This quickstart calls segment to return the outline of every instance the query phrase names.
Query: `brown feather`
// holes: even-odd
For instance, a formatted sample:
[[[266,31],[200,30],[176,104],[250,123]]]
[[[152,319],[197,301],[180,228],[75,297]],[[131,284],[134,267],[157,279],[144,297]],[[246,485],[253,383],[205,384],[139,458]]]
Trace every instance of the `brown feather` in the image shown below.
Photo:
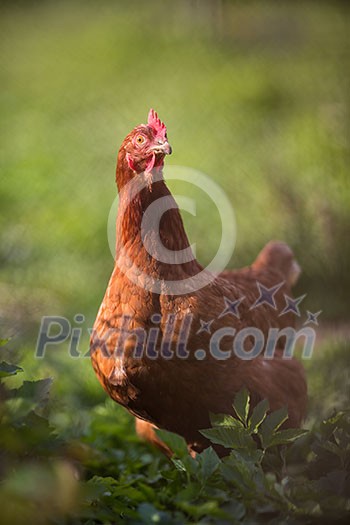
[[[251,360],[243,360],[234,355],[226,360],[217,360],[208,352],[210,333],[199,332],[200,320],[213,319],[212,328],[213,332],[224,326],[228,326],[238,331],[246,327],[258,327],[266,337],[269,329],[293,326],[294,320],[291,314],[279,316],[284,304],[284,293],[290,295],[297,268],[292,251],[285,243],[269,243],[250,267],[235,271],[225,271],[212,282],[197,291],[181,295],[170,295],[166,280],[181,280],[197,275],[203,268],[195,258],[190,262],[175,265],[161,262],[146,251],[141,236],[141,221],[149,205],[162,197],[171,198],[174,207],[165,213],[160,224],[160,238],[168,249],[176,251],[190,247],[179,211],[162,177],[162,157],[152,172],[152,184],[143,188],[135,197],[131,197],[130,182],[141,180],[144,167],[147,161],[133,145],[135,135],[143,130],[152,142],[152,130],[142,125],[129,134],[123,143],[118,155],[117,180],[120,198],[117,226],[116,264],[95,322],[91,343],[91,352],[93,367],[103,387],[111,397],[135,415],[137,432],[169,455],[169,450],[154,433],[154,426],[176,432],[184,437],[192,450],[199,451],[210,444],[198,431],[210,426],[209,413],[232,413],[232,402],[236,393],[244,386],[250,391],[253,404],[264,398],[268,399],[271,411],[283,406],[288,406],[289,418],[285,426],[295,427],[301,424],[306,412],[306,383],[302,367],[296,359],[283,359],[281,346],[273,359],[264,359],[262,354]],[[173,329],[169,336],[168,349],[175,351],[181,332],[181,324],[192,315],[187,346],[189,354],[187,359],[176,356],[168,360],[160,355],[160,341],[155,344],[156,358],[147,356],[135,357],[134,352],[144,333],[148,333],[153,326],[160,326],[162,337],[167,331],[170,316],[176,316]],[[268,287],[285,281],[276,295],[277,310],[264,303],[254,309],[249,309],[258,297],[257,281]],[[237,299],[246,297],[239,306],[240,318],[229,315],[220,318],[224,305],[223,298]],[[161,282],[161,293],[156,293],[146,287],[151,277]],[[221,342],[221,351],[232,350],[232,340],[226,336]],[[128,329],[134,333],[125,342],[123,332],[126,315],[130,322]],[[207,351],[205,360],[197,360],[194,351],[199,348]],[[161,317],[158,325],[150,319],[155,312]],[[251,348],[254,342],[247,338],[245,350]]]

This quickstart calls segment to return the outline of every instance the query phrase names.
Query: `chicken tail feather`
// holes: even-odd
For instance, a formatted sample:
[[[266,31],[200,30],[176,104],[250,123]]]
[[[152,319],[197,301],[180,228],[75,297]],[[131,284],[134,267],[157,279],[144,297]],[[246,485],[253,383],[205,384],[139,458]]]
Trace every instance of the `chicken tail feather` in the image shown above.
[[[264,247],[258,255],[252,266],[257,270],[262,270],[265,268],[275,268],[282,274],[284,279],[289,287],[293,287],[296,283],[301,273],[301,269],[295,258],[293,251],[286,243],[279,241],[271,241],[264,246]]]

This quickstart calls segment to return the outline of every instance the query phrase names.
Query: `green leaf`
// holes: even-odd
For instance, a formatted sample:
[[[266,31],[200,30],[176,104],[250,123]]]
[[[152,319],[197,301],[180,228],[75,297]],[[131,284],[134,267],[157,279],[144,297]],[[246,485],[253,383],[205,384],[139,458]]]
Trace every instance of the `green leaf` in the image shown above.
[[[279,445],[291,443],[292,442],[304,435],[308,433],[308,431],[303,429],[296,429],[290,428],[292,429],[288,429],[277,432],[273,435],[269,446]]]
[[[249,420],[249,428],[252,433],[256,433],[259,427],[266,417],[268,409],[269,409],[269,405],[268,401],[265,399],[261,401],[255,406],[255,407]]]
[[[10,340],[10,338],[0,338],[0,347],[5,346]]]
[[[171,460],[174,465],[175,465],[176,469],[182,472],[186,472],[187,471],[186,467],[183,462],[179,459],[172,457]]]
[[[188,454],[186,455],[188,456],[183,456],[181,460],[181,462],[185,469],[187,473],[196,477],[198,476],[199,469],[200,467],[198,459],[198,454],[195,458]]]
[[[52,382],[52,378],[48,378],[35,381],[24,381],[21,387],[14,391],[14,398],[22,398],[29,402],[32,402],[42,407],[46,405],[49,399],[49,395]]]
[[[217,427],[208,429],[200,430],[201,434],[209,439],[212,443],[221,445],[227,448],[255,448],[255,444],[254,441],[249,434],[244,428],[225,427],[221,426],[222,427]]]
[[[207,524],[208,517],[222,515],[222,513],[218,507],[218,502],[213,500],[206,501],[202,503],[200,502],[195,502],[191,501],[183,495],[178,503],[179,508],[195,519],[195,523],[205,523],[199,520],[204,517]],[[189,523],[193,523],[193,518],[189,521],[182,520],[182,523]],[[213,523],[212,519],[209,523]],[[177,521],[176,524],[181,523]],[[174,521],[170,522],[174,523]]]
[[[264,451],[260,448],[258,449],[255,445],[255,448],[247,449],[239,448],[241,449],[233,449],[230,453],[230,457],[235,459],[235,461],[258,464],[261,463],[264,456]]]
[[[234,453],[231,452],[230,456],[224,458],[221,465],[220,470],[225,480],[230,482],[234,484],[244,493],[248,487],[254,490],[256,489],[256,482],[254,478],[256,471],[255,465],[250,462],[245,461],[241,456],[233,451]]]
[[[139,515],[142,520],[142,523],[149,525],[160,523],[170,523],[170,519],[167,513],[163,511],[158,510],[155,506],[149,503],[143,502],[138,507],[138,511]]]
[[[288,418],[288,412],[286,407],[282,407],[268,415],[265,419],[260,426],[259,431],[262,440],[262,444],[264,448],[268,448],[272,439],[273,435]]]
[[[176,456],[180,458],[188,455],[188,449],[186,441],[183,437],[171,432],[164,430],[156,429],[156,433],[159,437],[173,452]]]
[[[200,464],[200,469],[201,475],[203,480],[207,480],[217,469],[220,463],[220,459],[212,447],[208,447],[197,457]]]
[[[4,361],[3,360],[0,364],[0,378],[11,376],[15,375],[20,372],[24,372],[22,368],[18,366],[13,364],[9,364]],[[1,340],[0,339],[0,344],[1,342],[5,340]]]
[[[92,500],[95,498],[104,496],[105,494],[111,495],[117,485],[117,481],[111,477],[104,477],[95,475],[86,482],[87,486],[92,488],[89,495],[90,495]]]
[[[235,519],[235,523],[240,522],[245,515],[246,511],[245,507],[243,503],[234,499],[230,498],[230,499],[222,508],[228,515],[231,519],[233,518]]]
[[[247,423],[247,421],[249,409],[249,403],[250,399],[249,394],[246,388],[242,388],[236,395],[234,400],[233,407],[238,417],[242,422],[245,426]]]
[[[233,448],[237,440],[236,429],[229,427],[218,427],[214,428],[200,430],[200,432],[203,436],[208,438],[212,443],[221,445],[227,448]]]
[[[322,448],[340,457],[341,457],[343,451],[342,450],[339,446],[334,443],[330,441],[325,441],[327,442],[322,443]]]
[[[241,422],[235,418],[230,415],[223,414],[219,414],[209,413],[211,425],[214,427],[224,426],[225,427],[244,428]]]

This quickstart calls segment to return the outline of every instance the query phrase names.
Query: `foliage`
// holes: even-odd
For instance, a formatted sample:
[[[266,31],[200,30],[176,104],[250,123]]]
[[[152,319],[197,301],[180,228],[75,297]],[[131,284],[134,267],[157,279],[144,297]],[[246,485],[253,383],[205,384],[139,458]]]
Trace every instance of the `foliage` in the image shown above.
[[[350,413],[342,410],[315,426],[311,431],[280,428],[288,417],[285,408],[269,414],[267,401],[263,401],[251,410],[249,393],[243,390],[237,394],[232,406],[238,418],[223,414],[211,414],[211,428],[201,431],[214,445],[195,457],[189,455],[184,438],[165,431],[157,431],[174,452],[171,462],[137,442],[130,431],[127,413],[116,424],[113,419],[120,409],[109,400],[90,410],[90,420],[73,435],[52,425],[49,413],[55,410],[49,403],[49,394],[52,382],[50,378],[24,382],[17,387],[10,386],[11,374],[19,368],[5,363],[0,366],[1,424],[0,442],[1,456],[1,487],[0,502],[5,522],[24,523],[28,522],[64,524],[155,523],[173,524],[194,523],[233,524],[242,523],[301,523],[342,522],[350,508]],[[215,451],[217,445],[226,448],[228,455],[220,459]]]

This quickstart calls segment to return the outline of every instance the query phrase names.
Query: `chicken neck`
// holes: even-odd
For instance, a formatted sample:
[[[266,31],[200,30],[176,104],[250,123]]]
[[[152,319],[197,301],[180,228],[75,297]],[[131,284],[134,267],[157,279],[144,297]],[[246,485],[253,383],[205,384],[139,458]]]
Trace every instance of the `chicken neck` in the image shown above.
[[[136,174],[128,165],[124,156],[118,158],[116,178],[120,197],[116,229],[116,251],[118,256],[121,252],[126,253],[133,262],[137,261],[138,265],[144,265],[142,269],[148,273],[160,279],[180,280],[198,274],[202,269],[192,253],[189,242],[178,207],[163,178],[161,166],[154,168],[151,173]]]

